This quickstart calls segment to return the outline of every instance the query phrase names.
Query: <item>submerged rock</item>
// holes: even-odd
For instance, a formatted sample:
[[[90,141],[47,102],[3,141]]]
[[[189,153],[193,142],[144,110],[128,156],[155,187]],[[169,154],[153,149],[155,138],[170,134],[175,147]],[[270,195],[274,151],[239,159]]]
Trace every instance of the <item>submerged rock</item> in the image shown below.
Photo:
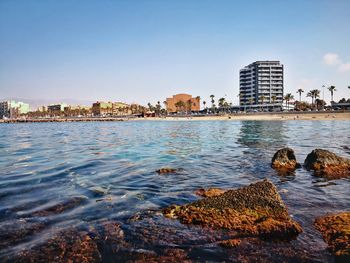
[[[13,261],[16,262],[101,262],[101,256],[98,249],[96,242],[85,232],[79,232],[74,229],[67,229],[59,233],[45,242],[44,244],[36,246],[36,247],[30,250],[25,250],[18,254]]]
[[[212,188],[206,189],[202,188],[198,190],[195,193],[196,195],[204,197],[211,197],[220,195],[226,192],[227,190],[222,189],[218,188]]]
[[[226,229],[235,231],[237,237],[255,236],[263,238],[290,239],[295,238],[302,230],[301,226],[296,222],[291,219],[284,204],[279,195],[275,186],[269,180],[264,180],[245,187],[240,188],[236,190],[229,190],[218,196],[210,197],[182,206],[171,206],[163,210],[163,214],[167,217],[172,218],[178,218],[182,224],[193,224],[216,229]]]
[[[329,250],[333,253],[338,256],[348,256],[350,260],[350,212],[344,212],[338,214],[321,217],[315,220],[314,224],[317,230],[318,230],[322,233],[323,239],[327,242]]]
[[[295,155],[293,149],[289,148],[282,148],[275,153],[272,159],[271,167],[278,170],[284,170],[288,171],[293,170],[300,167],[300,164],[297,163]]]
[[[182,171],[183,170],[178,168],[163,167],[165,168],[161,168],[155,171],[159,174],[175,174]]]
[[[7,247],[13,246],[18,243],[22,242],[27,239],[29,239],[32,235],[37,233],[41,231],[45,228],[45,222],[39,222],[33,221],[29,219],[18,219],[14,220],[11,220],[0,223],[0,250]]]
[[[32,213],[31,212],[31,216],[35,216],[42,217],[54,215],[62,213],[72,209],[78,206],[79,206],[87,201],[87,198],[84,196],[76,196],[55,205],[46,208],[41,210],[36,211]]]
[[[315,176],[324,177],[328,179],[337,179],[350,176],[350,159],[344,158],[339,156],[334,153],[327,150],[319,149],[315,149],[307,156],[304,162],[306,169],[315,171]]]

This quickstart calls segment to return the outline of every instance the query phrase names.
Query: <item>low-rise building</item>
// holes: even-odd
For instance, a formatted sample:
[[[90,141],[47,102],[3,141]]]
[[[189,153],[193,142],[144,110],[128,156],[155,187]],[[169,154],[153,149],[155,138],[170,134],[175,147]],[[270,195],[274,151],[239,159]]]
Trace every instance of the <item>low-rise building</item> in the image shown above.
[[[48,110],[47,107],[48,106],[39,106],[37,109],[38,112],[46,112]]]
[[[169,98],[166,99],[166,105],[168,113],[183,112],[187,112],[200,111],[200,98],[199,96],[195,97],[192,97],[192,95],[186,94],[177,94]]]
[[[126,115],[131,114],[131,108],[128,104],[120,102],[102,102],[98,101],[98,102],[92,104],[92,114],[95,116],[107,116]]]
[[[91,115],[91,107],[78,105],[76,106],[66,106],[64,109],[65,116],[72,117],[83,116],[87,116]]]

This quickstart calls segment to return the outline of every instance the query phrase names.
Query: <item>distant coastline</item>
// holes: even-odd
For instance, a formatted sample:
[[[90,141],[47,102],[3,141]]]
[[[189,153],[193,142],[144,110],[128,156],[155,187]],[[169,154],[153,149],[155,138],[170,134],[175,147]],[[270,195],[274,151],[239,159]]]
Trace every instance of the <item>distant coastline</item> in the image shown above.
[[[343,111],[341,112],[288,112],[266,113],[242,113],[236,114],[214,115],[206,115],[196,116],[197,115],[180,116],[147,117],[141,118],[133,116],[113,117],[85,117],[81,118],[73,117],[69,118],[65,117],[57,118],[42,118],[10,119],[0,120],[0,123],[36,123],[59,122],[104,122],[127,121],[143,121],[147,120],[154,121],[199,121],[222,120],[230,121],[245,120],[278,121],[295,120],[350,120],[350,111]]]

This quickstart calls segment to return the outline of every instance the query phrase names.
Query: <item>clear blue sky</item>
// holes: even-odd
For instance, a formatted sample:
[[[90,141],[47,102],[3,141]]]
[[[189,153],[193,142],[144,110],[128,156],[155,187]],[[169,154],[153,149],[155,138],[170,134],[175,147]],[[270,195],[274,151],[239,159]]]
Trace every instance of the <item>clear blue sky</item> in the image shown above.
[[[319,88],[323,85],[336,85],[335,99],[350,97],[350,55],[350,0],[259,1],[181,0],[138,1],[96,0],[0,0],[0,98],[11,97],[50,99],[69,98],[87,100],[107,100],[146,103],[160,101],[173,94],[185,92],[209,101],[209,95],[214,94],[217,98],[226,95],[228,100],[237,102],[239,69],[256,60],[280,60],[285,66],[285,90],[297,96],[296,90],[301,87],[306,90]],[[329,102],[330,96],[327,91],[324,98]]]

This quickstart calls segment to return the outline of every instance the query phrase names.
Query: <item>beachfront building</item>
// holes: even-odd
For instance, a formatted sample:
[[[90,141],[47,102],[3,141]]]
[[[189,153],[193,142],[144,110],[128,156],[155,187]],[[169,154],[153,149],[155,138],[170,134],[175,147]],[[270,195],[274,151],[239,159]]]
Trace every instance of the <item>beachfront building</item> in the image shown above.
[[[253,106],[262,105],[277,106],[281,106],[283,101],[284,81],[284,68],[280,61],[257,61],[247,66],[240,70],[240,89],[239,98],[241,106]]]
[[[64,109],[64,115],[68,117],[84,117],[91,116],[91,107],[87,106],[84,106],[79,105],[75,106],[66,106]]]
[[[186,94],[178,94],[171,97],[172,98],[167,98],[166,101],[167,112],[169,113],[182,112],[189,112],[200,111],[200,98],[199,96],[195,97],[192,97],[192,95]]]
[[[60,116],[63,115],[64,109],[64,108],[68,106],[68,105],[64,103],[61,103],[57,104],[52,104],[48,106],[47,107],[48,114],[52,117],[56,116]]]
[[[98,101],[98,102],[92,104],[92,114],[95,116],[111,116],[124,115],[128,115],[132,113],[131,108],[128,104],[120,102],[102,102]]]
[[[12,100],[10,101],[6,101],[0,102],[0,118],[14,118],[18,117],[22,114],[25,114],[29,112],[30,111],[30,107],[29,104],[22,102],[17,102]]]

